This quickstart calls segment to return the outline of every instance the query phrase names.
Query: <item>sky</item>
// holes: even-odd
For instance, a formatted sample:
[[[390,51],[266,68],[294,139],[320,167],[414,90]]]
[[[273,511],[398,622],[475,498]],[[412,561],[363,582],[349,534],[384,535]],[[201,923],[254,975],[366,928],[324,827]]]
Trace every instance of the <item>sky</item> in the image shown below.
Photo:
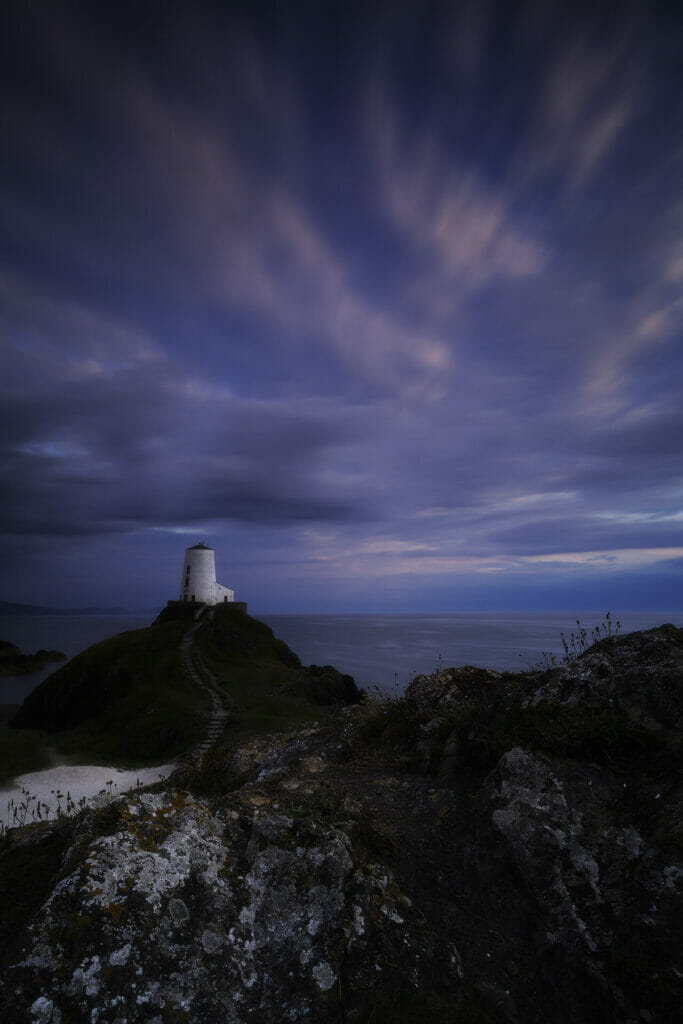
[[[184,549],[203,540],[215,549],[219,581],[262,612],[683,609],[683,105],[681,98],[683,15],[673,5],[649,2],[416,2],[218,3],[36,2],[5,6],[0,51],[0,473],[0,599],[38,604],[152,606],[178,596]]]

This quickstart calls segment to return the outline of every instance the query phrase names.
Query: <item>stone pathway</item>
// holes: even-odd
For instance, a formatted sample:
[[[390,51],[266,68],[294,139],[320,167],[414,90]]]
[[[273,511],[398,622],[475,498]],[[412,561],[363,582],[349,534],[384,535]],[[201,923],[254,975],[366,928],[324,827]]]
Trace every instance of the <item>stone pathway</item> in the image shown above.
[[[194,646],[194,636],[202,624],[199,620],[188,631],[183,639],[180,649],[183,660],[191,679],[207,693],[211,700],[210,718],[205,737],[191,752],[192,758],[198,758],[205,752],[214,746],[223,731],[229,712],[226,706],[226,697],[219,688],[212,674],[201,657],[201,652]]]

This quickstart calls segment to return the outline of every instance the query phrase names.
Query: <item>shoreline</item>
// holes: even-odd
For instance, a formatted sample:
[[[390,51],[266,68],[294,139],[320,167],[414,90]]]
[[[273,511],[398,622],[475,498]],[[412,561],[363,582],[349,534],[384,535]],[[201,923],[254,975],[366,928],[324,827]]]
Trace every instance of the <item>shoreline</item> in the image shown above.
[[[11,786],[0,789],[0,831],[43,820],[53,821],[59,815],[76,813],[85,807],[102,805],[132,790],[153,784],[167,778],[178,765],[174,763],[138,769],[122,769],[105,766],[83,765],[60,765],[37,772],[27,773],[16,777]],[[18,808],[18,816],[14,819],[14,808]]]

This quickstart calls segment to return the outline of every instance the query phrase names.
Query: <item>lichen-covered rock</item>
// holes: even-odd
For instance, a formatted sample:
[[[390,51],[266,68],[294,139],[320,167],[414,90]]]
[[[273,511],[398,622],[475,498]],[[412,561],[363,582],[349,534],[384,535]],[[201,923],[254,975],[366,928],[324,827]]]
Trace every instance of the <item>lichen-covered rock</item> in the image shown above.
[[[561,782],[548,767],[528,752],[517,748],[506,754],[499,765],[500,782],[494,785],[492,799],[497,806],[491,817],[493,828],[503,836],[516,866],[547,916],[547,942],[552,945],[560,942],[573,948],[583,947],[584,954],[595,953],[597,945],[581,915],[581,900],[575,893],[588,893],[591,906],[603,902],[600,886],[600,871],[597,863],[584,844],[584,832],[581,813],[568,805]]]
[[[518,747],[506,753],[483,787],[490,799],[492,829],[502,838],[517,872],[520,886],[531,895],[535,906],[534,948],[539,961],[559,977],[560,988],[567,989],[570,1002],[584,1006],[584,1019],[590,1019],[590,1004],[600,1006],[605,1019],[637,1020],[640,1011],[625,992],[637,979],[627,975],[637,961],[640,978],[650,970],[652,983],[661,971],[661,990],[668,988],[668,1005],[677,982],[676,956],[668,943],[681,931],[676,922],[681,909],[683,873],[676,866],[667,864],[668,854],[647,843],[640,831],[643,821],[666,813],[650,783],[638,794],[624,794],[629,783],[599,775],[595,766],[569,765],[558,761],[554,765]],[[664,1013],[652,1015],[651,1020],[669,1019]],[[575,994],[583,989],[583,999]]]
[[[355,861],[346,832],[240,801],[214,812],[206,803],[172,791],[119,803],[119,827],[82,848],[76,867],[71,849],[65,854],[66,871],[32,925],[29,944],[8,972],[9,997],[3,1019],[19,1022],[63,1020],[96,1022],[178,1020],[194,1021],[337,1020],[341,980],[362,992],[378,972],[409,974],[419,986],[423,925],[385,867]]]
[[[602,642],[570,664],[549,671],[501,674],[471,668],[449,669],[415,680],[403,699],[335,709],[320,721],[229,744],[182,768],[162,791],[117,801],[49,828],[33,826],[0,840],[0,892],[9,925],[0,916],[0,1020],[18,1024],[127,1024],[285,1022],[364,1024],[368,1021],[539,1024],[678,1024],[683,996],[683,900],[683,773],[681,769],[681,630],[665,628]],[[23,887],[15,899],[11,886],[20,872]]]
[[[672,736],[683,728],[683,630],[668,624],[656,629],[605,638],[578,657],[560,666],[533,694],[532,704],[551,699],[570,706],[586,700],[616,705],[624,709],[632,720],[651,732],[661,732]]]
[[[415,708],[430,709],[441,714],[458,711],[470,698],[472,688],[480,689],[500,682],[502,675],[497,671],[469,666],[440,669],[432,674],[415,676],[406,689],[405,700]]]

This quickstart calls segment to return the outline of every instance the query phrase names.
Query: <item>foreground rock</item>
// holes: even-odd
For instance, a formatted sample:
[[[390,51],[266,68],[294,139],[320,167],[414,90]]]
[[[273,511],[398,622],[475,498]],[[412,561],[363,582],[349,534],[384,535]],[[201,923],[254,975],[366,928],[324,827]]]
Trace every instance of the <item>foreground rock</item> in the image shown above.
[[[226,747],[179,771],[165,790],[124,799],[48,830],[35,826],[4,838],[0,851],[0,888],[6,912],[0,924],[4,969],[0,1019],[16,1022],[222,1022],[509,1021],[521,1024],[678,1021],[683,993],[681,887],[683,631],[667,627],[599,644],[575,663],[550,672],[502,675],[479,669],[448,670],[415,680],[403,701],[339,709],[320,722]],[[21,893],[7,883],[21,873]]]

